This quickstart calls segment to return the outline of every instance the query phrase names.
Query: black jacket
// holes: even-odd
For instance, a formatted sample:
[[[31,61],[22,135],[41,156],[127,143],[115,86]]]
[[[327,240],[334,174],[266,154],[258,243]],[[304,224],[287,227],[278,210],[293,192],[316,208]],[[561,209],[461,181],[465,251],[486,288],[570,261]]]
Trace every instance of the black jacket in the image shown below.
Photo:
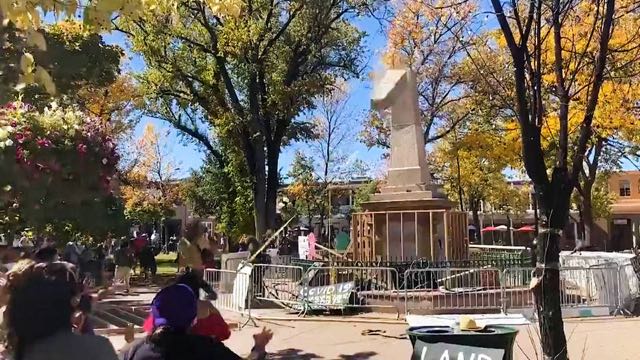
[[[119,360],[225,360],[241,360],[242,358],[229,349],[222,343],[214,338],[188,334],[174,335],[166,342],[166,349],[145,339],[141,339],[132,343],[121,351],[119,355]]]

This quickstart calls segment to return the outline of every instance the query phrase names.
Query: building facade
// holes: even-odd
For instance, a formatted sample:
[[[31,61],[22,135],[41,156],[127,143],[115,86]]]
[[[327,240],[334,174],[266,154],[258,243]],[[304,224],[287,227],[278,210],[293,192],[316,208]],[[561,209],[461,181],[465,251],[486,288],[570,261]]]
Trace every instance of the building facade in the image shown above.
[[[622,251],[629,250],[640,245],[640,171],[622,171],[611,175],[608,182],[610,192],[616,196],[611,208],[611,219],[596,219],[592,232],[590,250],[607,251]],[[519,246],[529,246],[533,239],[533,232],[520,230],[533,228],[536,220],[536,205],[531,194],[527,209],[510,215],[496,210],[487,202],[482,202],[479,217],[480,222],[479,226],[473,225],[473,216],[469,211],[469,241],[480,244],[491,245],[495,244]],[[331,197],[332,216],[324,222],[325,231],[331,233],[337,231],[348,231],[350,219],[349,215],[352,210],[354,194],[359,187],[367,183],[370,179],[363,179],[344,183],[331,185]],[[573,250],[582,238],[582,231],[580,221],[580,215],[578,209],[571,209],[570,218],[563,232],[561,243],[561,250]],[[514,181],[511,185],[517,187],[529,186],[526,181]],[[318,224],[318,219],[313,219],[310,223],[314,226]],[[309,224],[308,219],[303,219],[303,224]],[[499,230],[481,231],[494,228]]]
[[[611,250],[625,250],[637,247],[640,243],[640,171],[624,171],[618,173],[612,174],[609,179],[609,190],[612,194],[616,195],[616,199],[612,206],[611,211],[612,215],[609,224],[609,238]]]

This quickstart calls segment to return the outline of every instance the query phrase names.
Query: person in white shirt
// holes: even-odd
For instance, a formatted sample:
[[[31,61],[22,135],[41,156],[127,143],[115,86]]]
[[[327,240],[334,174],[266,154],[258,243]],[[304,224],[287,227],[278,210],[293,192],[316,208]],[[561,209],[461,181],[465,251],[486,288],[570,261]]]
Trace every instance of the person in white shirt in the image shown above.
[[[159,238],[158,234],[155,229],[154,230],[150,238],[151,242],[151,243],[153,246],[157,246]]]

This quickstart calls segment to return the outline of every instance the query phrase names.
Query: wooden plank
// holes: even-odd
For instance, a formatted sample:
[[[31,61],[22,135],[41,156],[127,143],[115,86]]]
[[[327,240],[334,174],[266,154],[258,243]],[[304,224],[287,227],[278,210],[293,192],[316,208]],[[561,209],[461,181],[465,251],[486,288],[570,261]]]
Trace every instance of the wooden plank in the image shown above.
[[[371,234],[373,246],[373,251],[374,259],[377,255],[376,248],[376,241],[375,222],[375,215],[372,215],[372,234]]]
[[[449,234],[448,227],[448,212],[445,212],[443,217],[444,225],[444,244],[445,260],[449,260],[449,253],[448,238]]]
[[[389,214],[388,212],[384,215],[386,215],[386,253],[387,260],[389,260],[390,256],[388,255],[390,254],[389,249]]]
[[[430,254],[431,260],[436,260],[434,253],[434,249],[433,230],[433,212],[429,212],[429,219],[430,225],[429,230],[430,234],[429,239],[431,250],[431,256]]]
[[[414,212],[414,230],[415,250],[415,255],[417,259],[419,255],[418,252],[418,213],[416,212]]]
[[[401,259],[404,260],[404,228],[403,213],[400,213],[400,230],[401,234],[400,238],[401,242]]]

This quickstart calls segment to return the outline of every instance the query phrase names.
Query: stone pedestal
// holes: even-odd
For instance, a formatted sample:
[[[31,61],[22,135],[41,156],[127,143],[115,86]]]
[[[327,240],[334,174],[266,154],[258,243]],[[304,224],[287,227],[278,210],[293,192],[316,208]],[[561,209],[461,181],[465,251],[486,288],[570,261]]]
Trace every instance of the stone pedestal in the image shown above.
[[[444,260],[464,252],[458,245],[463,242],[461,238],[466,230],[466,217],[462,222],[461,213],[451,212],[452,203],[432,188],[430,174],[426,159],[423,129],[421,124],[415,72],[405,69],[391,69],[375,79],[374,91],[371,102],[373,108],[379,111],[391,108],[390,163],[386,184],[370,201],[363,204],[364,213],[355,214],[352,218],[352,242],[355,242],[354,253],[356,258],[365,260],[373,258],[425,258],[433,260]]]

